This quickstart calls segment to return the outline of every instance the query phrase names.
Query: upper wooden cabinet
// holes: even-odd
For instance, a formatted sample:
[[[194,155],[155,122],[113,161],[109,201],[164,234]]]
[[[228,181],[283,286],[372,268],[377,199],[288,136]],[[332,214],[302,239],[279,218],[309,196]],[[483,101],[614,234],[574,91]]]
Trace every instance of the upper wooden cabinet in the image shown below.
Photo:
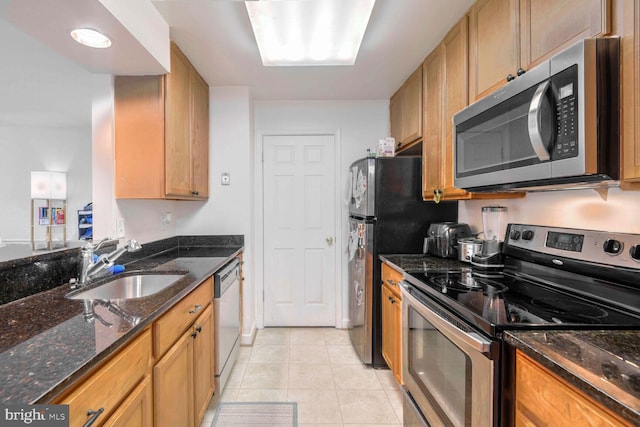
[[[208,198],[208,171],[209,121],[208,86],[176,45],[171,43],[171,73],[163,76],[118,76],[115,80],[115,149],[116,198],[167,199],[191,199],[200,200]]]
[[[623,156],[622,161],[622,180],[626,183],[640,183],[640,0],[617,2],[616,15],[619,18],[615,24],[620,27],[616,32],[621,36],[622,64],[621,80],[624,90],[621,91],[621,109],[623,114],[621,131]]]
[[[447,200],[460,200],[476,198],[511,198],[522,197],[524,193],[471,193],[454,187],[454,140],[453,115],[468,105],[468,20],[466,16],[453,27],[440,44],[426,59],[423,64],[424,110],[423,163],[423,199],[437,202]]]
[[[610,0],[478,0],[469,12],[470,70],[469,89],[472,102],[499,88],[510,80],[582,38],[600,36],[610,33]]]
[[[470,95],[472,102],[506,83],[506,77],[511,74],[515,76],[520,67],[519,42],[519,0],[478,0],[469,13],[470,74],[469,83]]]
[[[422,67],[419,67],[405,82],[397,92],[390,98],[390,135],[396,139],[396,150],[401,150],[422,138],[422,113],[423,85]]]

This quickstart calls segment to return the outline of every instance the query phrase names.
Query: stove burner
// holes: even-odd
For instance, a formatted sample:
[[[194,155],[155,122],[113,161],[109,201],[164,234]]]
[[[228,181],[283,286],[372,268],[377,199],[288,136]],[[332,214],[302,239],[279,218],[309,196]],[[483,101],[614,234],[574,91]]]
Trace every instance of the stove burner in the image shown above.
[[[445,293],[449,290],[453,290],[459,292],[481,292],[485,294],[496,294],[505,292],[508,288],[498,282],[472,277],[469,275],[454,275],[456,276],[436,277],[432,279],[433,283],[443,290],[441,291]]]
[[[541,298],[530,301],[535,305],[549,312],[557,314],[559,316],[551,318],[557,323],[568,323],[576,322],[583,323],[587,322],[592,323],[600,323],[602,318],[606,317],[609,314],[604,309],[590,304],[577,301],[564,300],[559,298]]]

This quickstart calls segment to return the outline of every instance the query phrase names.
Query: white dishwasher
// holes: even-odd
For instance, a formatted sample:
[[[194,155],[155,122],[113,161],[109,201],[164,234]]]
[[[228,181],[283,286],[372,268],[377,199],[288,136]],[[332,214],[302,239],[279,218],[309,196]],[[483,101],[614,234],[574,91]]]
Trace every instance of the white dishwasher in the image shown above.
[[[240,264],[238,259],[234,259],[214,275],[214,320],[215,388],[216,393],[219,397],[223,390],[239,353],[240,332]]]

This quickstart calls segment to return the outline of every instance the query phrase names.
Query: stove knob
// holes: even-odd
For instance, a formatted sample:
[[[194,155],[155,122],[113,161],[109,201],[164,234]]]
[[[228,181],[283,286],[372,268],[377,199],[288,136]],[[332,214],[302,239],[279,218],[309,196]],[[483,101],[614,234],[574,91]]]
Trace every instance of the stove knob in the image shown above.
[[[601,365],[602,372],[604,377],[609,381],[619,379],[620,377],[620,372],[618,368],[614,363],[609,361],[604,361]]]
[[[532,230],[524,230],[522,233],[522,239],[524,240],[528,240],[528,241],[533,239],[534,233]]]
[[[519,240],[520,236],[520,232],[517,230],[513,230],[510,234],[510,238],[515,241]],[[640,253],[640,250],[639,251]]]
[[[617,240],[613,239],[609,239],[604,242],[603,247],[604,252],[610,255],[619,255],[622,251],[623,247],[623,243]]]
[[[636,261],[640,261],[640,244],[636,244],[638,245],[634,245],[630,248],[629,253],[632,259]]]

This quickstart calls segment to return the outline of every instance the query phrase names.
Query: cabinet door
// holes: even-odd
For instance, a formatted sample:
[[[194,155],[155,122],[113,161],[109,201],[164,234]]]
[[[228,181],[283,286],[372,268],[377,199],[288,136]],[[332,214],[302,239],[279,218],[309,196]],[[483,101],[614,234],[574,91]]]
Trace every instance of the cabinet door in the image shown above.
[[[623,16],[622,29],[621,49],[622,65],[621,81],[624,89],[621,96],[623,120],[622,125],[623,154],[622,159],[623,171],[622,178],[628,182],[640,182],[640,0],[622,2],[616,7],[622,10],[618,13]]]
[[[396,145],[396,149],[402,146],[402,87],[390,98],[390,136],[395,138]]]
[[[163,198],[165,190],[164,178],[165,154],[164,147],[165,135],[165,76],[117,76],[114,81],[115,147],[115,198]]]
[[[519,16],[519,0],[479,0],[469,12],[469,31],[470,55],[469,59],[470,77],[469,81],[470,101],[475,101],[505,84],[508,74],[516,76],[516,70],[520,67]]]
[[[422,136],[422,67],[419,67],[407,80],[403,86],[402,97],[402,145],[405,146],[421,138]]]
[[[151,376],[147,375],[145,378],[127,398],[120,406],[114,414],[104,425],[104,427],[118,427],[122,426],[131,427],[153,427],[153,393],[151,380]]]
[[[191,133],[193,158],[192,163],[193,181],[192,190],[196,198],[207,198],[209,195],[209,175],[208,171],[209,157],[209,87],[199,74],[192,68],[191,73],[192,109],[192,128]]]
[[[610,0],[520,0],[521,50],[521,63],[524,69],[528,69],[538,64],[557,52],[583,38],[600,36],[610,33],[611,24]]]
[[[515,426],[532,426],[545,425],[557,427],[592,426],[628,426],[632,425],[626,422],[585,394],[531,359],[518,350],[516,351]]]
[[[401,298],[396,296],[394,305],[392,303],[393,315],[393,321],[394,325],[393,328],[394,334],[393,338],[394,342],[394,357],[395,359],[393,371],[394,376],[400,385],[402,382],[402,318],[402,303]]]
[[[190,65],[186,57],[172,43],[171,54],[171,71],[167,78],[166,114],[165,147],[166,152],[165,157],[166,166],[165,191],[167,196],[191,196],[192,189],[191,184],[192,177],[191,164],[191,147],[190,134],[191,130],[190,121],[190,104],[191,100],[190,91]]]
[[[209,305],[196,322],[193,328],[197,334],[194,340],[194,396],[195,414],[194,425],[199,426],[203,419],[211,397],[214,391],[214,369],[213,312],[212,305]]]
[[[395,364],[395,350],[394,331],[395,327],[394,312],[394,297],[393,295],[386,285],[382,285],[382,292],[382,354],[390,369],[394,372]]]
[[[453,180],[454,170],[454,138],[453,115],[468,105],[468,22],[465,16],[447,35],[443,41],[444,61],[444,69],[443,118],[442,163],[441,186],[443,199],[457,199],[466,195],[466,191],[454,188]]]
[[[443,100],[442,93],[444,66],[444,51],[441,44],[426,58],[423,64],[424,114],[423,159],[422,163],[423,169],[423,197],[426,201],[436,198],[436,191],[440,189],[442,169],[442,126],[443,122],[442,115],[442,108]]]
[[[154,366],[153,373],[154,403],[154,426],[159,427],[172,427],[179,426],[194,427],[193,346],[194,339],[189,330],[174,344],[160,361]]]

